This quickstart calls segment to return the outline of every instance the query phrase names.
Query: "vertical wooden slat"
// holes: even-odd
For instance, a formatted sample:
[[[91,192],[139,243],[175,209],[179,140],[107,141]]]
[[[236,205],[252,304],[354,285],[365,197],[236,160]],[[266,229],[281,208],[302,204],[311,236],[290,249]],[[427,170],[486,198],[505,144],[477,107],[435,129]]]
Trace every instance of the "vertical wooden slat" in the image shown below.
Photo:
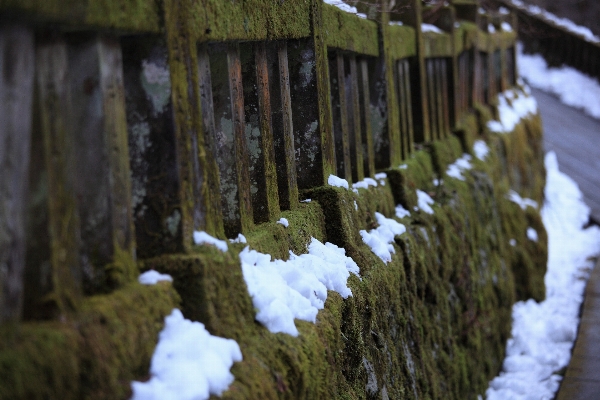
[[[283,162],[285,175],[284,179],[279,181],[280,197],[281,206],[286,209],[294,209],[298,204],[298,191],[294,139],[294,133],[292,113],[292,105],[290,87],[290,76],[288,60],[287,41],[282,41],[278,43],[277,54],[278,64],[280,97],[282,113],[282,136],[281,140],[283,147],[283,153],[284,157]],[[282,187],[286,188],[282,192]]]
[[[253,215],[250,186],[249,167],[249,158],[245,130],[244,99],[240,56],[239,51],[239,45],[235,43],[227,45],[227,57],[232,118],[233,126],[233,138],[238,191],[239,210],[241,229],[243,233],[247,232],[253,225]]]
[[[0,122],[0,167],[2,171],[0,175],[0,323],[17,320],[21,317],[23,300],[23,277],[25,262],[25,208],[27,192],[27,178],[29,166],[32,105],[35,60],[33,31],[22,26],[9,24],[3,24],[0,28]]]
[[[167,47],[163,37],[156,35],[137,35],[122,38],[123,61],[131,176],[133,217],[135,226],[136,254],[138,258],[148,258],[167,253],[183,252],[185,248],[181,219],[180,177],[178,173],[174,116],[173,112],[171,75],[168,63]]]
[[[404,64],[403,60],[396,61],[397,77],[395,84],[398,89],[398,99],[400,123],[400,129],[403,158],[406,158],[408,145],[408,117],[406,104],[408,100],[406,94],[405,77]]]
[[[404,81],[403,83],[406,90],[406,94],[407,102],[406,100],[407,128],[407,147],[405,153],[406,159],[412,153],[414,145],[414,136],[413,113],[413,97],[411,91],[411,85],[410,66],[408,60],[403,60],[404,70]]]
[[[118,40],[112,37],[95,35],[87,36],[74,37],[69,57],[70,83],[73,99],[73,127],[76,139],[77,153],[76,189],[80,204],[80,211],[82,242],[82,257],[84,289],[89,293],[105,290],[105,285],[135,278],[134,251],[134,232],[131,208],[131,194],[127,129],[125,109],[121,49]],[[119,261],[119,269],[112,271],[104,265]]]
[[[352,122],[353,126],[351,130],[353,135],[352,142],[353,153],[351,158],[352,160],[352,177],[353,181],[359,181],[364,179],[365,175],[363,161],[362,128],[362,116],[359,101],[359,80],[356,56],[352,53],[349,57],[350,71],[349,78],[350,80],[352,104],[348,106],[351,113],[352,111]]]
[[[164,0],[164,14],[169,66],[172,88],[171,93],[175,129],[177,170],[180,186],[179,192],[180,204],[180,221],[182,236],[186,252],[193,249],[193,230],[203,230],[214,236],[224,237],[223,214],[219,186],[219,172],[214,153],[205,141],[206,136],[203,130],[202,114],[198,76],[198,45],[189,23],[189,10],[188,3],[177,0]]]
[[[279,214],[279,197],[277,183],[277,175],[275,161],[273,138],[273,130],[271,122],[271,111],[268,66],[266,47],[264,42],[259,42],[255,46],[256,79],[257,83],[258,101],[260,120],[261,149],[260,153],[262,156],[266,197],[267,220],[276,218]],[[255,206],[254,212],[256,212]]]
[[[36,113],[34,121],[35,130],[33,134],[32,153],[38,161],[31,167],[30,178],[31,192],[29,208],[28,240],[24,319],[46,319],[56,317],[73,309],[82,295],[80,262],[79,258],[80,232],[78,209],[72,173],[79,167],[74,161],[73,134],[69,121],[72,109],[68,80],[67,47],[65,40],[57,34],[46,33],[38,38],[36,46]]]
[[[438,124],[437,107],[436,109],[437,102],[435,88],[435,66],[434,59],[426,59],[427,77],[427,94],[429,109],[429,118],[431,129],[431,135],[429,138],[429,140],[437,139],[439,127]]]
[[[337,95],[339,100],[341,131],[334,132],[336,139],[336,143],[337,175],[349,181],[352,179],[351,171],[350,150],[350,144],[348,118],[347,92],[345,82],[344,58],[341,52],[336,52],[336,66],[338,90],[337,94],[332,93],[332,95]]]
[[[437,139],[443,139],[446,135],[446,111],[444,106],[445,98],[447,94],[444,89],[443,80],[443,58],[435,58],[434,62],[436,93],[436,103],[438,122],[438,134]]]
[[[371,121],[371,112],[370,99],[371,97],[369,84],[369,70],[367,60],[364,59],[360,60],[359,77],[360,82],[358,87],[360,92],[361,122],[362,141],[364,148],[364,155],[363,162],[365,175],[371,176],[375,174],[375,169],[373,135]]]
[[[448,66],[449,62],[453,58],[442,58],[439,60],[440,66],[441,87],[444,127],[444,137],[446,137],[450,134],[451,130],[451,121],[453,121],[452,115],[454,110],[453,103],[454,103],[452,94],[449,83],[451,80],[449,75]]]

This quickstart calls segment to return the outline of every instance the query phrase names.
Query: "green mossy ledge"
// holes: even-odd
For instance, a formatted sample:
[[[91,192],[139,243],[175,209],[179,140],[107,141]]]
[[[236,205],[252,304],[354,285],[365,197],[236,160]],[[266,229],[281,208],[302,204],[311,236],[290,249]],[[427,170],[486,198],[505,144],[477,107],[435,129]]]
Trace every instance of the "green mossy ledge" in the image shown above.
[[[245,359],[231,368],[236,379],[222,397],[226,399],[278,398],[299,399],[369,399],[374,398],[473,399],[485,390],[489,381],[500,369],[506,342],[510,334],[511,308],[515,301],[530,298],[541,300],[545,297],[543,279],[547,258],[547,237],[538,210],[531,208],[523,210],[505,197],[510,187],[542,204],[544,175],[540,122],[538,116],[522,121],[511,135],[485,135],[491,151],[484,163],[473,156],[474,169],[464,172],[466,180],[461,181],[444,176],[447,166],[471,148],[491,115],[488,110],[479,120],[473,116],[465,120],[462,135],[427,145],[406,161],[406,168],[389,169],[386,184],[355,193],[341,188],[321,187],[302,193],[311,203],[301,203],[298,209],[282,213],[290,223],[288,229],[277,223],[263,224],[247,235],[249,247],[287,260],[290,250],[301,254],[312,237],[342,246],[361,268],[362,280],[352,275],[348,281],[354,295],[346,300],[331,291],[324,309],[319,312],[316,324],[296,321],[300,334],[297,338],[284,334],[273,334],[254,320],[255,311],[245,285],[237,255],[245,245],[230,243],[228,252],[223,253],[209,246],[199,246],[193,254],[154,258],[144,262],[143,269],[154,269],[173,275],[175,288],[182,297],[182,310],[187,317],[204,323],[211,334],[236,339]],[[392,217],[397,203],[412,211],[417,204],[416,188],[427,191],[435,201],[433,216],[416,210],[402,221],[408,232],[396,238],[393,262],[385,264],[362,242],[358,230],[375,228],[375,211]],[[528,240],[526,233],[528,226],[538,231],[539,241]],[[442,178],[444,184],[435,186],[432,180]]]
[[[255,311],[247,291],[237,254],[245,247],[241,244],[231,244],[225,254],[210,246],[197,246],[190,254],[162,256],[144,261],[140,269],[155,269],[172,275],[175,282],[148,286],[129,284],[112,293],[87,298],[78,313],[63,322],[34,322],[2,327],[0,349],[0,399],[123,399],[130,396],[130,380],[147,380],[150,359],[166,315],[180,303],[185,317],[203,322],[212,334],[237,340],[245,358],[231,368],[236,378],[223,399],[373,399],[377,398],[472,399],[484,392],[489,380],[499,372],[510,330],[512,304],[517,300],[545,298],[543,279],[547,257],[547,237],[538,210],[531,208],[523,210],[505,197],[511,188],[541,203],[543,199],[544,174],[540,121],[537,115],[521,122],[511,134],[497,135],[486,132],[485,124],[492,114],[482,106],[477,113],[462,120],[460,135],[423,146],[401,167],[388,170],[386,184],[354,192],[339,188],[321,187],[302,193],[312,201],[282,214],[290,223],[288,228],[273,222],[262,224],[247,235],[249,247],[285,260],[290,252],[303,253],[311,237],[341,245],[360,267],[362,280],[352,275],[348,281],[354,295],[345,300],[331,291],[316,324],[298,321],[299,337],[272,333],[254,320]],[[374,211],[392,218],[397,203],[411,211],[411,216],[401,220],[408,232],[395,238],[393,261],[385,265],[362,241],[358,230],[375,228]],[[464,172],[465,182],[444,176],[447,166],[471,148],[475,139],[485,138],[491,151],[484,163],[473,156],[473,169]],[[417,204],[416,188],[427,192],[435,201],[433,216],[413,209]],[[528,226],[538,231],[539,241],[527,240]],[[432,180],[444,179],[437,187]]]

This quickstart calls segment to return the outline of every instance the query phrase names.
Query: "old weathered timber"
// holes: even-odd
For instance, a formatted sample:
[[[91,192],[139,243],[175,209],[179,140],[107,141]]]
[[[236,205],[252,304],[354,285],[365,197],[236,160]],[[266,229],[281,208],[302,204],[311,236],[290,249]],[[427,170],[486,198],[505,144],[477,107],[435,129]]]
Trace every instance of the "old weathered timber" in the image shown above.
[[[0,323],[21,319],[23,300],[23,278],[25,263],[25,211],[29,165],[33,90],[35,63],[34,38],[32,29],[22,25],[4,24],[0,27],[0,122],[0,167],[3,171],[0,175]]]

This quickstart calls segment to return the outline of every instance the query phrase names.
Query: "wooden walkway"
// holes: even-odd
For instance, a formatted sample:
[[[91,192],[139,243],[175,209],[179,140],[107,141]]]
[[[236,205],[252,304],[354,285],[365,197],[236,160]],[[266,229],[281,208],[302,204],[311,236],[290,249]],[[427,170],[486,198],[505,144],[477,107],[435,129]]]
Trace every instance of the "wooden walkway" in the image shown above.
[[[532,90],[538,102],[538,106],[541,113],[545,135],[544,142],[546,152],[552,150],[556,152],[560,170],[574,179],[578,184],[583,193],[585,202],[591,209],[591,218],[600,225],[600,121],[588,116],[581,111],[564,105],[554,96],[538,90]]]
[[[584,195],[584,200],[591,208],[591,218],[595,223],[600,223],[600,121],[589,117],[580,111],[563,105],[556,97],[534,89],[533,94],[537,99],[544,126],[544,144],[547,151],[552,150],[556,152],[560,169],[576,181]],[[589,400],[600,399],[600,261],[594,269],[587,286],[580,325],[571,361],[568,367],[556,398],[558,400]]]

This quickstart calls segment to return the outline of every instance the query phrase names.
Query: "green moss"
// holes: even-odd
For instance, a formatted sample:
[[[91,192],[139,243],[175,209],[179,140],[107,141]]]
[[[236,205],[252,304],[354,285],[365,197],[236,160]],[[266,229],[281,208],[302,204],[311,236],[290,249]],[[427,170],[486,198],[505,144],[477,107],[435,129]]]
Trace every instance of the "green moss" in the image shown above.
[[[332,47],[354,51],[363,54],[374,56],[379,56],[379,40],[377,24],[373,21],[360,18],[357,16],[343,11],[332,5],[324,4],[322,19],[325,25],[322,27],[326,45]]]
[[[416,55],[416,50],[415,33],[414,28],[407,26],[402,26],[393,25],[383,28],[386,36],[386,42],[388,45],[388,51],[390,56],[394,59],[399,59],[414,56]]]
[[[163,328],[164,319],[179,302],[179,297],[168,282],[152,286],[143,286],[137,283],[131,283],[110,294],[93,296],[84,300],[77,314],[62,322],[31,322],[16,326],[3,326],[0,330],[0,399],[102,399],[125,398],[130,395],[130,381],[146,377],[159,332]]]

